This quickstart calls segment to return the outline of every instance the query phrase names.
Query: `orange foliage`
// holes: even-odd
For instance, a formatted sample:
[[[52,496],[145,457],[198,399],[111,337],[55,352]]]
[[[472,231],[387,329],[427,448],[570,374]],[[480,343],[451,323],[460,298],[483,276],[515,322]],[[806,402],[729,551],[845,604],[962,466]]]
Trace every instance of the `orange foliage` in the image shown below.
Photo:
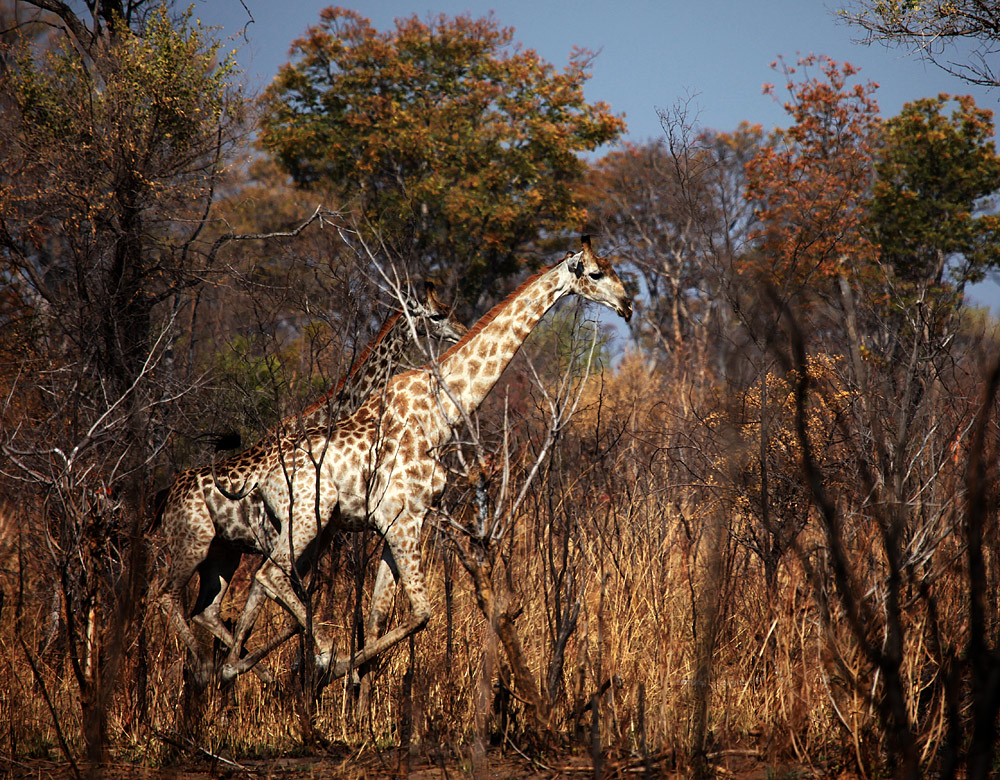
[[[602,102],[586,103],[583,92],[593,54],[580,48],[573,51],[565,68],[557,70],[532,50],[515,45],[513,29],[499,27],[494,17],[438,16],[427,24],[415,16],[397,19],[393,31],[379,32],[360,13],[331,7],[320,13],[320,22],[293,43],[294,62],[283,67],[264,95],[260,142],[299,186],[326,185],[340,190],[344,200],[356,203],[362,215],[405,261],[449,272],[472,298],[499,279],[521,271],[519,249],[549,231],[576,230],[586,217],[571,188],[587,171],[579,153],[616,140],[625,129],[625,121]]]
[[[774,131],[773,140],[747,166],[747,197],[755,203],[760,224],[754,236],[759,252],[744,258],[742,271],[764,274],[779,291],[790,294],[807,287],[818,287],[843,273],[851,277],[862,274],[875,258],[876,248],[865,237],[861,229],[873,174],[873,148],[880,123],[874,83],[847,85],[859,71],[848,63],[840,64],[826,57],[809,56],[799,60],[800,69],[819,68],[821,76],[792,81],[797,69],[780,62],[771,66],[784,72],[790,97],[784,108],[795,121],[788,129]],[[765,93],[773,93],[774,85],[765,85]]]

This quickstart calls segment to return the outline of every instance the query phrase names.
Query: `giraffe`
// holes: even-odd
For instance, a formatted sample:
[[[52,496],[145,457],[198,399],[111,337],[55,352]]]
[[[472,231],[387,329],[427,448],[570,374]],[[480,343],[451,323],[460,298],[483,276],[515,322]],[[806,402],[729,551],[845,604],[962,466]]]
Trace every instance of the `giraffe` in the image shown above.
[[[286,430],[324,429],[332,426],[340,418],[356,410],[373,389],[385,384],[391,374],[400,368],[416,336],[429,336],[456,342],[465,334],[466,328],[455,320],[428,282],[423,303],[411,298],[407,302],[408,313],[398,312],[389,318],[363,353],[351,372],[323,397],[297,416],[284,421],[255,445],[217,465],[187,469],[175,476],[161,504],[165,543],[170,554],[160,603],[195,660],[195,679],[201,687],[207,684],[212,671],[211,660],[203,655],[181,607],[181,594],[196,571],[199,575],[199,591],[190,619],[229,646],[233,638],[220,616],[221,603],[244,552],[266,554],[276,543],[277,529],[267,520],[261,500],[252,494],[234,502],[213,488],[213,471],[233,480],[246,473],[249,465]],[[391,574],[383,573],[378,579],[383,589],[390,587]],[[379,568],[395,565],[385,552]]]
[[[608,260],[593,253],[588,235],[583,237],[583,248],[533,276],[489,312],[435,363],[397,375],[334,430],[313,430],[287,447],[271,447],[257,471],[260,480],[243,488],[258,493],[279,526],[278,543],[256,573],[247,602],[237,622],[228,656],[219,673],[227,681],[252,668],[268,650],[264,648],[241,658],[241,648],[266,598],[271,597],[291,612],[300,626],[308,626],[307,610],[299,598],[290,575],[293,565],[299,572],[303,555],[330,523],[338,528],[352,530],[375,529],[384,539],[410,603],[410,614],[403,622],[379,638],[375,633],[353,657],[340,657],[333,663],[333,636],[324,624],[313,623],[317,671],[337,677],[368,662],[382,651],[425,627],[431,612],[420,566],[419,544],[423,520],[445,485],[445,473],[435,453],[452,438],[456,426],[479,407],[534,326],[557,300],[572,293],[607,306],[629,320],[632,302]]]

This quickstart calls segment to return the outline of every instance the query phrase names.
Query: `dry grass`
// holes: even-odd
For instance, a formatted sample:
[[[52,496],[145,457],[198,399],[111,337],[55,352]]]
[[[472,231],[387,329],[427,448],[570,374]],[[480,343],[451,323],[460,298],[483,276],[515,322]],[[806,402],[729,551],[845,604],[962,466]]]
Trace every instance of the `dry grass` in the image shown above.
[[[601,700],[601,744],[620,752],[638,750],[641,738],[651,753],[682,749],[689,739],[691,700],[706,692],[693,672],[692,587],[699,587],[696,556],[692,556],[676,522],[664,512],[661,539],[624,550],[612,565],[598,538],[586,534],[582,541],[588,570],[578,628],[569,643],[563,681],[566,697],[558,711],[556,732],[572,742],[575,704],[586,701],[606,678],[614,681]],[[712,744],[807,757],[844,749],[825,665],[822,632],[810,599],[792,584],[801,574],[790,568],[783,573],[783,601],[769,610],[750,570],[727,614],[714,658],[715,671],[710,686]],[[250,757],[293,752],[301,748],[291,668],[299,651],[295,639],[267,662],[280,681],[280,690],[268,690],[251,674],[241,679],[231,694],[209,691],[197,705],[185,695],[183,650],[156,607],[148,607],[144,620],[145,647],[137,641],[127,648],[127,662],[111,714],[111,738],[117,754],[155,765],[173,755],[160,735],[189,734],[208,751]],[[467,576],[456,568],[452,609],[453,654],[447,657],[443,552],[426,556],[436,617],[417,639],[412,699],[419,720],[414,729],[415,743],[450,745],[460,752],[470,736],[475,688],[489,634]],[[315,725],[320,733],[353,746],[387,747],[398,742],[402,685],[410,660],[405,644],[396,648],[375,675],[370,719],[355,714],[349,689],[337,682],[327,688],[315,709]],[[13,756],[59,757],[53,720],[18,642],[13,609],[6,609],[2,625],[3,664],[0,668],[0,719],[9,725],[5,737]],[[524,545],[516,545],[509,563],[520,587],[524,611],[516,623],[537,679],[545,677],[550,654],[543,600],[531,596],[544,590],[546,573]],[[78,698],[65,650],[58,643],[35,660],[63,731],[71,738],[80,732]],[[38,647],[45,625],[28,619],[26,611],[20,632],[29,647]],[[285,619],[272,605],[254,641],[261,641]],[[140,663],[146,668],[148,700],[140,702],[136,687]],[[846,716],[853,725],[872,718],[860,703]],[[519,705],[511,702],[510,738],[517,744]],[[638,721],[640,685],[644,693],[644,736]],[[347,637],[350,625],[340,620],[338,630]],[[590,713],[582,723],[589,734]],[[492,729],[500,727],[496,711]]]
[[[412,662],[406,642],[394,648],[374,673],[370,712],[357,713],[351,690],[339,680],[326,688],[310,715],[316,733],[353,751],[386,750],[406,740],[417,754],[442,749],[461,763],[475,737],[476,696],[485,661],[497,652],[485,738],[543,761],[555,750],[587,751],[594,744],[594,713],[585,707],[600,690],[596,733],[606,759],[648,756],[664,768],[688,761],[698,701],[708,706],[704,747],[712,759],[740,754],[777,767],[789,762],[822,773],[877,766],[885,749],[877,709],[879,686],[831,590],[815,587],[827,563],[824,536],[813,516],[782,560],[774,588],[768,588],[759,559],[739,540],[752,517],[739,514],[740,501],[724,500],[733,463],[717,463],[708,487],[683,485],[647,451],[663,443],[648,434],[618,448],[611,463],[593,464],[569,483],[554,470],[542,478],[495,556],[494,584],[510,590],[523,608],[514,621],[531,673],[541,688],[552,665],[555,597],[580,600],[579,623],[568,641],[548,740],[537,739],[466,573],[454,559],[444,534],[427,533],[424,554],[435,617],[416,639]],[[116,758],[154,767],[203,752],[246,759],[295,754],[304,750],[300,714],[306,701],[293,670],[300,646],[294,639],[266,662],[280,682],[272,689],[248,674],[231,691],[194,694],[184,680],[184,652],[154,603],[141,611],[141,624],[128,627],[123,669],[110,708],[110,750]],[[6,557],[0,625],[0,721],[5,752],[18,759],[63,759],[56,723],[74,755],[80,755],[80,706],[65,642],[49,621],[52,581],[15,553]],[[907,640],[902,673],[923,759],[929,763],[945,738],[945,705],[929,631],[926,603],[911,593],[904,606]],[[927,566],[946,631],[957,643],[966,632],[959,527],[955,519]],[[354,607],[346,555],[325,568],[329,584],[318,594],[321,613],[334,624],[346,651]],[[846,538],[863,588],[884,588],[884,562],[874,531],[857,520]],[[658,401],[628,408],[630,425],[660,430],[683,412]],[[262,641],[283,623],[285,615],[270,604],[250,642]],[[710,677],[699,677],[699,632],[711,631]],[[245,567],[231,591],[229,618],[235,618],[250,570]],[[628,476],[628,490],[609,487],[608,474]],[[603,424],[628,402],[606,403]],[[711,546],[711,527],[722,528],[721,549]],[[451,581],[452,607],[445,605],[446,569]],[[715,604],[715,623],[705,624],[706,606]],[[671,394],[686,405],[692,393]]]

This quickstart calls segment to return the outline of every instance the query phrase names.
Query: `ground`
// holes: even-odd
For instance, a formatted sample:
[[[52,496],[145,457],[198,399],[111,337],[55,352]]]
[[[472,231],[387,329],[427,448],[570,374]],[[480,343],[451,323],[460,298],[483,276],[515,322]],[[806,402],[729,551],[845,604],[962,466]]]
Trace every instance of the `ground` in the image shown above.
[[[411,780],[455,780],[472,776],[468,762],[425,755],[411,757],[407,769],[399,751],[371,751],[361,754],[335,748],[326,752],[294,757],[233,761],[222,758],[183,761],[168,767],[153,768],[124,764],[105,765],[96,776],[106,780],[235,780],[239,778],[260,778],[264,780],[312,780],[317,777],[335,780],[386,780],[405,777]],[[550,780],[594,777],[594,767],[589,755],[555,756],[534,764],[521,757],[491,752],[488,758],[489,778],[499,780]],[[713,763],[717,777],[745,780],[763,780],[767,778],[807,778],[828,776],[802,767],[773,767],[750,756],[734,754],[716,757]],[[606,761],[602,778],[682,778],[688,775],[671,767],[673,761],[665,756],[645,762],[638,758]],[[51,762],[35,761],[13,763],[0,759],[0,775],[17,780],[32,778],[76,778],[70,767]],[[86,767],[79,767],[81,778],[92,776]],[[847,780],[851,775],[839,774],[839,780]]]

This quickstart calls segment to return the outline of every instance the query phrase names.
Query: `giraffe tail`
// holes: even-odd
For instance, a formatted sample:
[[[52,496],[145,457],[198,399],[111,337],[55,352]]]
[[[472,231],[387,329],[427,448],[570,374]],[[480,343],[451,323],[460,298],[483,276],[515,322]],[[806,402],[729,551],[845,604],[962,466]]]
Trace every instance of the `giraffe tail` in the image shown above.
[[[257,488],[258,483],[254,482],[251,486],[249,480],[237,491],[231,491],[222,485],[216,471],[215,457],[213,453],[211,465],[213,479],[216,489],[228,499],[232,501],[241,501]]]
[[[242,437],[238,431],[234,430],[229,430],[221,432],[210,432],[201,434],[196,438],[200,441],[203,441],[210,445],[216,453],[223,451],[241,449],[243,445]]]

